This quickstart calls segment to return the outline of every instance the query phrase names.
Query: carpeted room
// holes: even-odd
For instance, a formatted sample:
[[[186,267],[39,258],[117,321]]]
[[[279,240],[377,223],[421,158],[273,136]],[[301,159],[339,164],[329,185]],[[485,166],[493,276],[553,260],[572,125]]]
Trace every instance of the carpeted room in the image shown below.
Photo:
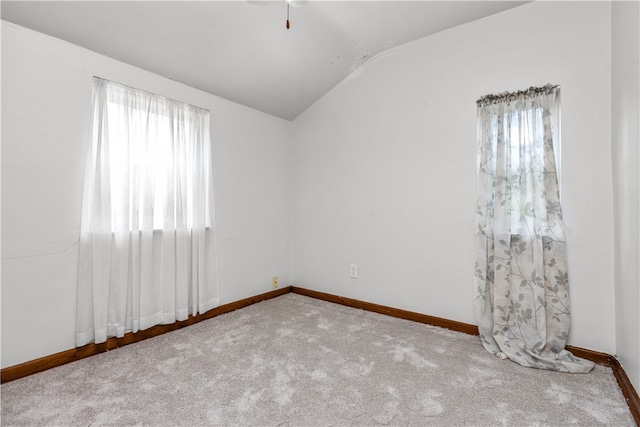
[[[563,129],[561,183],[572,289],[570,345],[618,356],[633,383],[638,385],[638,300],[634,272],[625,258],[625,236],[633,235],[634,219],[623,214],[635,208],[620,202],[627,190],[622,184],[638,176],[633,156],[625,157],[612,132],[623,124],[614,112],[623,80],[615,79],[622,55],[616,49],[629,33],[616,34],[624,17],[618,4],[572,4],[535,2],[443,31],[372,58],[292,122],[183,85],[178,66],[152,74],[130,65],[136,58],[114,60],[106,47],[98,54],[3,21],[3,164],[2,369],[74,348],[79,233],[83,174],[89,125],[92,76],[96,75],[211,110],[220,305],[263,293],[271,288],[272,276],[279,276],[281,286],[292,285],[475,325],[473,287],[476,150],[476,100],[482,95],[552,82],[562,86]],[[539,63],[509,50],[519,44],[532,49],[539,38],[555,42]],[[313,12],[314,3],[301,8],[291,8],[291,35],[304,34],[304,16]],[[273,6],[252,6],[247,13],[267,15],[281,29],[284,15]],[[285,63],[295,68],[295,56],[277,47],[272,54],[283,55]],[[358,265],[358,279],[349,278],[348,264]],[[519,37],[503,38],[505,28]],[[504,47],[487,51],[484,45],[500,46]],[[498,62],[501,54],[513,61]]]
[[[482,348],[474,336],[328,302],[291,292],[175,331],[2,385],[3,424],[12,425],[389,425],[442,426],[477,425],[635,425],[610,368],[599,365],[588,375],[573,375],[527,368],[496,358]]]

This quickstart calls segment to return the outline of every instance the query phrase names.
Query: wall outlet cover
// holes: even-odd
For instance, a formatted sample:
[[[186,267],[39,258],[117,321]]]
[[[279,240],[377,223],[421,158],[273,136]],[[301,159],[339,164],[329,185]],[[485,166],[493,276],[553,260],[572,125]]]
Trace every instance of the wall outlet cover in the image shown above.
[[[349,277],[352,278],[357,278],[358,276],[357,268],[357,264],[350,264],[349,269]]]

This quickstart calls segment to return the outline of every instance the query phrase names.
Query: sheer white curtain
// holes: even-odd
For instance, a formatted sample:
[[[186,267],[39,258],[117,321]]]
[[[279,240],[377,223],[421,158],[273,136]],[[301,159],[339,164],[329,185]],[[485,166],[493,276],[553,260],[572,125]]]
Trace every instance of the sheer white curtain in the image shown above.
[[[478,192],[476,250],[475,307],[482,344],[487,350],[503,358],[508,358],[524,366],[569,372],[589,372],[594,363],[575,357],[565,349],[570,325],[569,288],[564,231],[555,155],[559,107],[559,86],[546,86],[515,93],[486,97],[478,101]]]
[[[125,333],[186,319],[191,315],[204,312],[219,305],[211,159],[208,111],[169,99],[94,77],[92,108],[91,140],[87,157],[81,229],[77,309],[76,346],[93,342],[100,343],[113,336],[122,337]]]

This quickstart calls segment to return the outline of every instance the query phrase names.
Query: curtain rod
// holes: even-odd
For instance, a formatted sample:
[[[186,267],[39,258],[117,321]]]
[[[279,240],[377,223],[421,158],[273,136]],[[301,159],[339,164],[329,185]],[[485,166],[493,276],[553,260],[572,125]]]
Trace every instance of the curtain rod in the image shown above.
[[[479,107],[482,106],[499,102],[510,101],[514,100],[520,97],[544,93],[549,94],[556,89],[559,88],[559,85],[548,84],[541,87],[536,87],[532,86],[527,89],[513,92],[505,92],[497,94],[492,94],[486,95],[477,100],[476,102]]]
[[[210,114],[210,110],[202,107],[196,106],[192,104],[177,100],[161,95],[157,94],[137,88],[107,79],[94,75],[92,79],[96,79],[129,89],[149,94],[166,100],[171,102],[175,102],[184,104],[196,109],[203,110]]]

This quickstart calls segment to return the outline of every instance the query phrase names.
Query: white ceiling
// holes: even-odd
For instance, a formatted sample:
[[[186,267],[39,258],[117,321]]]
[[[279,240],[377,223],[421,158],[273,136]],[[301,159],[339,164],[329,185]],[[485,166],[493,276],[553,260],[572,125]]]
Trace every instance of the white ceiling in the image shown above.
[[[233,1],[1,1],[1,19],[42,32],[230,100],[288,120],[295,118],[366,61],[384,50],[526,3],[517,1],[311,1],[300,7],[290,7],[291,30],[285,28],[287,4],[280,0],[262,2],[237,0]]]

